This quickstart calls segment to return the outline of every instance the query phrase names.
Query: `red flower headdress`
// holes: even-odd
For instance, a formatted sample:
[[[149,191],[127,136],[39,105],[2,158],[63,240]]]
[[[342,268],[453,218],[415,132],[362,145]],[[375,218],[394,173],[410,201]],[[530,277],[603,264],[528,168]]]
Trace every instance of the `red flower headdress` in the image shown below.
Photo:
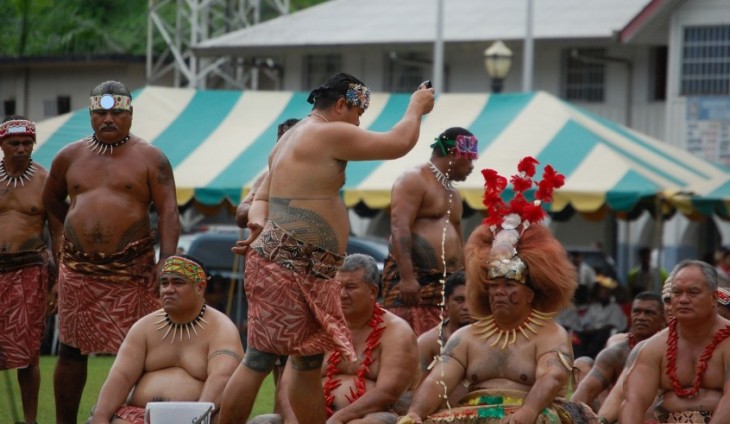
[[[525,265],[517,255],[516,246],[523,231],[532,223],[538,222],[546,218],[546,212],[542,208],[542,202],[551,202],[554,190],[563,186],[565,179],[563,175],[558,173],[549,165],[545,166],[541,181],[534,181],[536,166],[540,162],[529,156],[522,159],[518,165],[518,174],[513,175],[510,179],[514,192],[514,197],[509,203],[505,203],[501,196],[507,185],[507,179],[491,169],[481,170],[485,180],[485,189],[483,201],[488,215],[483,222],[490,227],[495,234],[495,238],[492,247],[492,258],[489,268],[489,279],[503,277],[525,283],[527,277]],[[534,184],[537,188],[534,196],[535,200],[531,202],[526,199],[525,192],[532,188]]]

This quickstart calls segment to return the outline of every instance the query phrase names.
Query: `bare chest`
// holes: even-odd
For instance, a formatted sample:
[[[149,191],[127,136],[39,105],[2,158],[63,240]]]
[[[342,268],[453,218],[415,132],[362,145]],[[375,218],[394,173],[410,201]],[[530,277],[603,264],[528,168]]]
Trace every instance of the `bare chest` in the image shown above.
[[[534,384],[536,371],[534,355],[529,353],[532,349],[509,346],[504,349],[489,347],[490,339],[469,352],[470,361],[467,368],[465,377],[474,388],[487,381],[502,379],[525,385]]]
[[[103,189],[117,192],[140,193],[149,191],[147,159],[137,157],[131,154],[116,156],[95,154],[91,152],[85,152],[70,165],[66,174],[66,185],[71,196],[77,195],[97,189]]]

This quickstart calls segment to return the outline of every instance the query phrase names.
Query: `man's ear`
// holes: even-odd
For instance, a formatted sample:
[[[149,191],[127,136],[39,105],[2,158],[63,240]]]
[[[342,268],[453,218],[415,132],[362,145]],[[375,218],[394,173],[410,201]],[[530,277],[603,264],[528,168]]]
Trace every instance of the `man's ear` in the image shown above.
[[[377,285],[374,285],[370,284],[370,288],[371,296],[374,300],[377,300],[379,288]]]
[[[347,111],[349,107],[345,98],[343,97],[339,97],[335,104],[335,109],[337,113],[343,113]]]
[[[197,290],[199,290],[200,295],[204,297],[208,281],[206,280],[200,281],[202,282],[197,283]]]

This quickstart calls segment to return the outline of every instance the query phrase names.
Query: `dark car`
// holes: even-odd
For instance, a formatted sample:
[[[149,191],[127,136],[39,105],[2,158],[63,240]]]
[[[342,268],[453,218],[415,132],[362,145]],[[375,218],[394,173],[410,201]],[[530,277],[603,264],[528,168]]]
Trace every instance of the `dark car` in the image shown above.
[[[243,267],[243,258],[232,253],[231,248],[242,236],[237,232],[227,231],[223,232],[207,232],[181,236],[181,246],[185,248],[185,253],[199,259],[205,266],[211,276],[218,275],[228,279],[241,275]],[[378,264],[378,269],[382,272],[384,261],[388,254],[388,246],[386,240],[373,237],[366,237],[350,236],[346,250],[347,254],[361,253],[371,255]]]

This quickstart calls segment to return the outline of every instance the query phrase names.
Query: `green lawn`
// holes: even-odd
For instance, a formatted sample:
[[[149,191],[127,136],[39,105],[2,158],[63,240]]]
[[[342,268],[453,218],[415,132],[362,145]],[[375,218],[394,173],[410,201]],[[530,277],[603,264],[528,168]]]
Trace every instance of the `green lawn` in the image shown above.
[[[80,424],[88,417],[93,404],[115,358],[107,356],[89,358],[88,377],[81,403],[78,420]],[[55,422],[55,415],[52,377],[57,357],[44,355],[41,359],[41,384],[37,422],[46,424]],[[17,411],[18,419],[22,420],[22,408],[15,370],[0,371],[2,381],[0,385],[0,423],[13,423],[16,418],[13,414],[13,408]],[[252,416],[270,412],[273,407],[273,380],[270,375],[264,382],[255,403]],[[13,397],[15,398],[14,407],[10,401],[9,390],[13,392]],[[10,387],[6,384],[10,380]]]

